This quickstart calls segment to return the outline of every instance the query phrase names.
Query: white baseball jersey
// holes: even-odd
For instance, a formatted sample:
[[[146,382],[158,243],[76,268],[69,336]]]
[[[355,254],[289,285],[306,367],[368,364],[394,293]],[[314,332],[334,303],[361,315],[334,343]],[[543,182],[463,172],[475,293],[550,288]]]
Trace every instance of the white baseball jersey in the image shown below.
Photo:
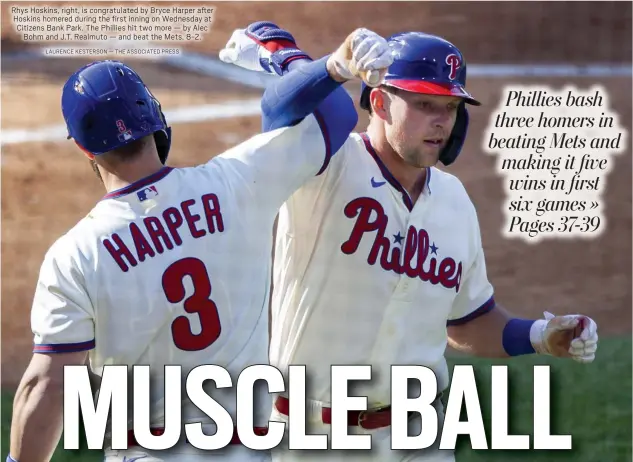
[[[182,365],[184,373],[201,364],[217,364],[228,369],[236,386],[239,373],[249,365],[268,363],[268,314],[271,271],[272,229],[279,207],[302,183],[319,173],[329,157],[319,124],[311,115],[295,126],[257,135],[201,166],[189,168],[164,168],[158,172],[123,189],[109,193],[76,226],[54,243],[47,253],[41,268],[32,310],[35,352],[66,352],[90,350],[90,368],[100,376],[105,365],[149,365],[156,378],[151,398],[152,423],[163,423],[163,365]],[[235,388],[214,391],[209,394],[235,417]],[[263,410],[255,412],[256,425],[268,422],[269,408],[267,390],[261,386],[262,394],[254,398]],[[194,405],[183,403],[183,419],[191,420],[203,415]]]
[[[463,186],[457,178],[435,168],[428,169],[425,189],[415,204],[374,152],[366,135],[352,134],[333,159],[324,174],[311,180],[293,195],[280,211],[275,253],[272,311],[271,363],[285,372],[288,365],[306,365],[311,399],[330,402],[330,365],[372,365],[372,380],[350,383],[350,395],[368,397],[369,405],[390,403],[390,366],[401,364],[423,365],[435,370],[440,391],[448,385],[448,373],[444,355],[447,344],[446,322],[459,322],[493,307],[493,288],[488,281],[476,211]]]

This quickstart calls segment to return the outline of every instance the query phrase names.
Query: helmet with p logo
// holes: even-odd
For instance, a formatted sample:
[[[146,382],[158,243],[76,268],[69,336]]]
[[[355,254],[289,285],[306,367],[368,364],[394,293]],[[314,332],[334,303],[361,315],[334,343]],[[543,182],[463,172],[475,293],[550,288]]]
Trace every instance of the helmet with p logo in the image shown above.
[[[445,165],[449,165],[456,159],[460,152],[466,136],[468,125],[468,113],[464,104],[481,105],[466,89],[466,81],[467,67],[465,59],[459,49],[447,40],[434,35],[417,32],[405,32],[396,34],[388,38],[389,46],[393,49],[394,60],[387,72],[382,84],[415,93],[434,95],[460,97],[463,101],[459,107],[456,122],[448,142],[440,156],[440,161]],[[360,105],[363,109],[369,109],[370,105],[369,95],[372,89],[362,82]]]

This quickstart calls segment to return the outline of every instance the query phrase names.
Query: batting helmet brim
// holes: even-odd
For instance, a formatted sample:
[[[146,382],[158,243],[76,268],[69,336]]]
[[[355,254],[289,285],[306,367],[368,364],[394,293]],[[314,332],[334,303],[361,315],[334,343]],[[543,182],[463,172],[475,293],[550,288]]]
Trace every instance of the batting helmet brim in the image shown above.
[[[449,85],[434,83],[422,80],[392,79],[389,79],[384,82],[387,85],[407,91],[415,93],[435,95],[446,96],[454,96],[464,98],[466,103],[476,106],[481,106],[481,103],[472,97],[461,84],[451,84]]]

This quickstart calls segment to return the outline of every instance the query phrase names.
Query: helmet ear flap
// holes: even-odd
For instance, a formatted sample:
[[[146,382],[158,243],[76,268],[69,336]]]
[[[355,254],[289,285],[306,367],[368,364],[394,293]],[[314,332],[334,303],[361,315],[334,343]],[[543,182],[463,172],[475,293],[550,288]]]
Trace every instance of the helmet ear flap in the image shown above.
[[[170,150],[171,140],[171,127],[168,126],[160,102],[150,93],[148,88],[148,92],[151,96],[164,128],[161,130],[154,132],[154,138],[159,158],[162,164],[165,164]]]
[[[462,101],[458,107],[457,112],[456,121],[447,144],[442,151],[439,158],[443,165],[447,166],[451,164],[456,160],[460,153],[466,138],[469,122],[469,115],[464,101]]]
[[[154,138],[159,158],[162,164],[166,164],[170,148],[171,140],[171,127],[167,127],[163,130],[160,130],[154,133]]]
[[[361,89],[361,95],[359,103],[361,109],[365,110],[369,110],[370,108],[370,100],[369,95],[370,97],[371,88],[367,86],[363,83]]]

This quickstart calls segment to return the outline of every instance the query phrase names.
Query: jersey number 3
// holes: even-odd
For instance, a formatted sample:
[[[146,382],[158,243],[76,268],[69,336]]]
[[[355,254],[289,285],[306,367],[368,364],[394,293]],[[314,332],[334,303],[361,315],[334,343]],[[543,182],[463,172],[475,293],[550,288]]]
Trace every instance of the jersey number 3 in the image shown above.
[[[194,291],[192,295],[184,301],[184,308],[187,313],[198,314],[200,325],[200,331],[197,335],[192,332],[191,325],[186,316],[179,316],[173,322],[171,327],[174,343],[179,349],[187,351],[196,351],[205,349],[215,342],[221,334],[221,328],[219,314],[215,302],[210,299],[212,289],[211,282],[204,264],[201,260],[194,258],[185,258],[175,262],[167,268],[162,277],[163,288],[168,301],[175,304],[182,302],[185,297],[184,279],[188,275],[192,280]]]

